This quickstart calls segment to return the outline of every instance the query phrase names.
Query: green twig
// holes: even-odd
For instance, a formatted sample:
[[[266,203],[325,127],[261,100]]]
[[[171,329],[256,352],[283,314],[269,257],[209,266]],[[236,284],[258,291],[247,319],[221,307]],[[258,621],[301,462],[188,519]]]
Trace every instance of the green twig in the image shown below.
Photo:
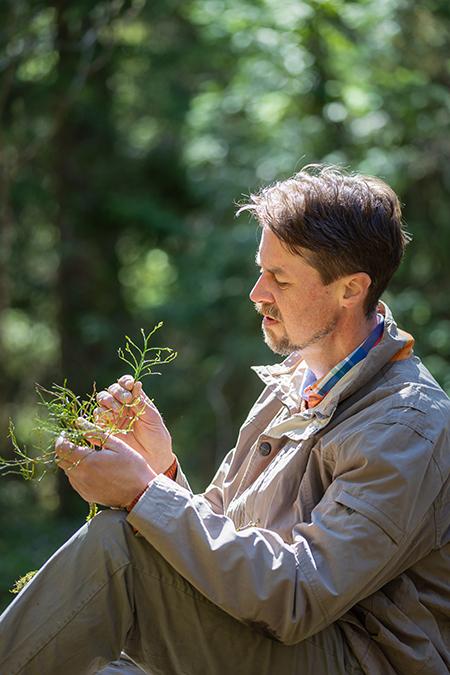
[[[13,421],[9,422],[9,436],[14,452],[14,457],[9,459],[0,457],[0,475],[18,474],[29,480],[34,478],[40,480],[50,465],[54,465],[56,457],[54,446],[56,438],[64,433],[66,439],[77,445],[92,447],[86,437],[86,430],[79,426],[79,418],[83,418],[88,423],[98,428],[95,417],[95,412],[98,406],[97,399],[97,390],[94,382],[91,393],[83,400],[68,387],[66,379],[62,385],[54,384],[48,389],[36,384],[38,403],[43,409],[45,414],[36,418],[32,452],[19,445]],[[160,322],[147,334],[141,329],[142,343],[141,347],[127,335],[124,347],[118,350],[119,358],[130,366],[133,377],[137,381],[147,376],[160,373],[154,372],[154,367],[171,362],[178,354],[170,348],[149,346],[153,334],[164,324]],[[101,427],[102,437],[106,438],[117,433],[127,433],[131,431],[134,423],[141,413],[137,412],[129,420],[128,424],[125,428],[116,426],[113,422],[102,422]],[[97,508],[95,504],[91,504],[88,519],[94,517]],[[124,409],[130,405],[123,403],[123,410],[118,413],[120,418]]]
[[[126,342],[124,348],[118,348],[118,354],[120,359],[130,366],[133,377],[136,381],[141,380],[145,377],[150,375],[161,374],[153,369],[153,367],[169,363],[176,358],[177,352],[170,348],[166,347],[152,347],[148,345],[153,334],[164,324],[160,321],[147,335],[142,328],[141,333],[143,341],[142,348],[137,345],[129,336],[125,336]]]

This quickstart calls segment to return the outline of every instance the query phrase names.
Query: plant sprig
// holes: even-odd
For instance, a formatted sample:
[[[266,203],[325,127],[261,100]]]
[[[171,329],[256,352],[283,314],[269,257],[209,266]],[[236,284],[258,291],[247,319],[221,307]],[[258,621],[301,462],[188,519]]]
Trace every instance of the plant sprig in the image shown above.
[[[118,354],[120,359],[130,366],[133,371],[133,377],[136,381],[150,375],[159,375],[162,373],[152,370],[153,366],[170,363],[176,358],[177,352],[168,347],[150,347],[149,342],[154,333],[164,324],[160,321],[147,336],[141,327],[141,333],[143,340],[143,345],[142,350],[129,336],[125,336],[126,340],[125,348],[118,348]],[[148,356],[155,354],[150,358]]]
[[[9,436],[14,452],[14,458],[0,458],[0,475],[17,474],[28,480],[36,478],[40,480],[51,465],[55,464],[56,457],[54,447],[55,439],[63,432],[67,439],[76,445],[93,446],[86,437],[86,429],[79,425],[80,418],[98,428],[95,412],[98,406],[97,399],[97,389],[95,383],[90,394],[84,398],[78,396],[68,387],[66,379],[62,385],[54,384],[48,389],[36,384],[36,391],[39,399],[38,403],[46,413],[36,417],[32,453],[18,444],[14,422],[9,420]],[[154,347],[149,345],[153,334],[164,324],[160,321],[148,334],[141,328],[142,346],[137,345],[129,336],[125,336],[125,346],[118,350],[119,358],[131,367],[133,376],[136,381],[150,375],[160,374],[153,367],[171,362],[177,356],[177,352],[168,347]],[[130,417],[126,427],[117,427],[112,420],[102,422],[101,429],[103,437],[131,431],[134,423],[140,415],[139,411]],[[123,403],[123,410],[119,411],[119,417],[130,404]],[[95,505],[91,505],[90,515],[95,515]],[[101,444],[95,449],[101,449]]]

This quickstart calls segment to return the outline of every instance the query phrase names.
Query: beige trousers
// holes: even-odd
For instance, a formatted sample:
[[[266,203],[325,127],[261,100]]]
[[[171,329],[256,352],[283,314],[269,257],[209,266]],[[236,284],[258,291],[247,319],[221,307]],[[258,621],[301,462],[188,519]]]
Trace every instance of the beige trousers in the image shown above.
[[[55,553],[0,617],[0,675],[94,675],[143,674],[133,661],[146,673],[153,675],[322,675],[358,674],[362,672],[348,649],[337,623],[293,647],[280,644],[234,619],[207,600],[170,566],[143,537],[134,534],[122,510],[104,510],[83,527]],[[119,657],[123,650],[134,661]]]

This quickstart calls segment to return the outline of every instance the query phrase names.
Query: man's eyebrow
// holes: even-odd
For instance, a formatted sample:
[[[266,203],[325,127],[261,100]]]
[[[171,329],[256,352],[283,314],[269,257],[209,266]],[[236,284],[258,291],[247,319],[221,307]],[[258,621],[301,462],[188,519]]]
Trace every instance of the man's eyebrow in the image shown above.
[[[272,274],[277,275],[283,275],[281,274],[287,275],[287,274],[286,270],[280,267],[275,266],[275,267],[270,268],[266,268],[266,272],[267,271]],[[261,267],[261,262],[259,254],[259,252],[257,252],[255,256],[255,264],[260,267]]]

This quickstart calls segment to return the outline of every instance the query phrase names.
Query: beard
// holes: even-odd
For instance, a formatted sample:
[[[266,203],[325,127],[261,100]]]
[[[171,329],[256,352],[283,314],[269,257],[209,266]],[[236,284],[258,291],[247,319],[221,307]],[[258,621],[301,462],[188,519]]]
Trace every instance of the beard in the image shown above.
[[[319,342],[333,332],[338,322],[337,317],[332,317],[325,325],[306,340],[300,344],[291,341],[284,327],[281,315],[278,309],[273,305],[262,303],[255,303],[255,308],[258,313],[264,316],[268,316],[280,322],[277,327],[277,330],[281,335],[276,336],[270,327],[262,326],[265,344],[275,353],[282,356],[287,356],[296,351],[301,352],[310,346]]]

